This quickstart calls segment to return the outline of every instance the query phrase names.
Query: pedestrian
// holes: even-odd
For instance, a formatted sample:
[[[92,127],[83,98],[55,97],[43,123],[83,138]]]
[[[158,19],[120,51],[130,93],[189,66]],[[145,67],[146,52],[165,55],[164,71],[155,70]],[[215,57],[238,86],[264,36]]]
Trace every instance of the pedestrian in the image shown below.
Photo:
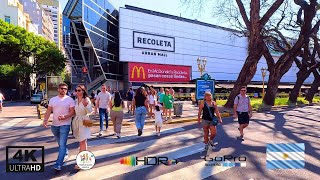
[[[165,120],[168,120],[168,116],[169,114],[169,119],[172,120],[171,113],[172,115],[173,101],[173,97],[170,93],[168,89],[165,90],[165,95],[163,99],[164,108]]]
[[[154,90],[150,90],[148,94],[149,110],[149,116],[152,117],[153,117],[153,110],[155,107],[157,100],[156,92]]]
[[[93,104],[95,106],[96,95],[93,90],[92,93],[90,95],[91,104]]]
[[[102,91],[98,89],[97,91],[97,95]]]
[[[53,119],[52,123],[51,130],[59,146],[59,152],[58,157],[54,166],[54,170],[60,171],[64,161],[68,159],[67,141],[69,132],[70,131],[71,117],[73,117],[75,113],[75,101],[70,97],[66,95],[68,88],[67,84],[63,83],[59,84],[58,89],[59,95],[53,97],[49,100],[49,104],[46,112],[44,117],[43,126],[47,128],[48,126],[48,120],[52,111],[53,115]]]
[[[132,102],[134,95],[134,91],[133,93],[132,87],[130,87],[126,95],[127,95],[127,100],[128,98],[127,104],[128,112],[129,114],[131,110],[132,112]]]
[[[86,151],[87,149],[87,139],[91,136],[91,132],[89,127],[84,126],[83,121],[86,120],[90,120],[89,114],[90,116],[92,112],[91,100],[90,102],[86,89],[83,85],[78,85],[76,88],[76,98],[77,96],[75,107],[75,116],[72,124],[73,134],[77,139],[79,142],[79,152]],[[81,169],[76,165],[75,165],[75,169]]]
[[[108,85],[107,90],[109,93],[113,93],[111,91],[111,87],[109,86]]]
[[[121,98],[119,91],[116,91],[114,94],[114,96],[110,102],[109,105],[111,110],[110,115],[111,119],[113,123],[114,129],[114,135],[118,136],[117,137],[117,138],[121,138],[121,132],[122,122],[124,117],[123,108],[125,107],[124,104],[123,100]]]
[[[103,132],[103,126],[104,120],[105,118],[106,124],[106,132],[108,128],[108,109],[109,103],[111,99],[111,97],[110,93],[106,91],[107,89],[105,84],[103,84],[101,88],[102,90],[97,96],[96,100],[96,104],[94,114],[97,114],[97,109],[99,108],[100,126],[100,131],[98,137],[101,137]]]
[[[171,87],[170,86],[169,92],[174,99],[175,93],[175,92],[173,88]]]
[[[3,102],[5,99],[4,95],[0,92],[0,114],[3,110]]]
[[[165,94],[164,92],[164,88],[160,88],[160,90],[157,95],[158,102],[161,104],[162,108],[162,112],[164,112],[164,109],[163,98]],[[163,116],[163,113],[162,114]]]
[[[138,89],[133,101],[133,110],[135,117],[135,121],[138,132],[138,136],[141,136],[143,131],[143,129],[145,122],[147,111],[148,104],[147,97],[146,97],[144,88],[140,87]]]
[[[247,90],[246,86],[242,86],[240,92],[240,94],[235,97],[234,104],[234,118],[238,119],[239,127],[238,129],[240,133],[240,136],[236,138],[239,140],[244,141],[244,132],[243,132],[246,127],[248,127],[250,118],[252,117],[252,107],[250,103],[250,99],[249,96],[246,95]]]
[[[212,99],[212,95],[210,92],[206,92],[204,98],[204,100],[200,103],[199,107],[198,116],[198,124],[200,124],[201,113],[202,115],[202,120],[201,122],[204,133],[204,140],[205,146],[204,151],[208,151],[209,144],[213,148],[214,145],[213,140],[216,135],[217,132],[216,127],[218,123],[218,120],[221,124],[222,122],[221,115],[220,115],[216,102]],[[210,140],[209,137],[209,131],[210,133]]]
[[[160,104],[156,104],[154,108],[155,108],[155,113],[154,111],[155,117],[155,123],[156,135],[159,136],[160,136],[160,131],[163,124],[162,113],[162,106]]]

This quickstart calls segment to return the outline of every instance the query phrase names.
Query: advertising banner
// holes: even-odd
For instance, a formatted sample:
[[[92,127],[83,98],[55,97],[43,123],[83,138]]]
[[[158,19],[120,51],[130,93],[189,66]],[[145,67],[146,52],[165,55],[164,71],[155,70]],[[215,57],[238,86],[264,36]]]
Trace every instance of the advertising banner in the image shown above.
[[[129,62],[128,64],[129,74],[128,72],[130,82],[183,82],[189,82],[191,77],[191,67],[189,66],[166,65],[157,64],[137,63],[133,63]]]
[[[212,79],[205,80],[203,79],[198,79],[196,82],[196,96],[197,100],[203,100],[204,98],[204,96],[205,92],[209,92],[213,94],[214,96],[215,81]]]
[[[136,48],[150,49],[157,50],[174,52],[175,50],[175,38],[173,37],[166,36],[153,34],[149,33],[137,32],[133,31],[133,47]]]

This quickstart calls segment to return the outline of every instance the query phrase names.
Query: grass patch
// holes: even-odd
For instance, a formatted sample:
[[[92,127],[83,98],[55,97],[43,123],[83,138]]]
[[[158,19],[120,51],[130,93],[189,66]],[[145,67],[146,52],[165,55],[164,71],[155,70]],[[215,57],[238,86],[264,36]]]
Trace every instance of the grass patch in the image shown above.
[[[262,106],[262,99],[260,98],[252,98],[250,99],[251,103],[251,107],[252,106],[254,110],[256,110]],[[289,105],[289,98],[276,98],[275,101],[275,106],[280,106]],[[303,97],[298,97],[297,102],[297,104],[308,104],[309,102]],[[217,100],[217,105],[222,106],[224,106],[226,104],[227,100]],[[320,103],[320,97],[318,96],[313,98],[313,103]]]

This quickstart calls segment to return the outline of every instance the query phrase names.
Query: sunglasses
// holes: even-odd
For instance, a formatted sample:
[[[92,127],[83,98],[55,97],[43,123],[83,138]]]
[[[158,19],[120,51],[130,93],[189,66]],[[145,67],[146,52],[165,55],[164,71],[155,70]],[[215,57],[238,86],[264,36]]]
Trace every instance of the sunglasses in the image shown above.
[[[81,92],[83,90],[76,89],[75,91],[77,92]]]
[[[242,92],[246,92],[246,90],[241,90]]]
[[[62,90],[68,90],[68,88],[59,88]]]

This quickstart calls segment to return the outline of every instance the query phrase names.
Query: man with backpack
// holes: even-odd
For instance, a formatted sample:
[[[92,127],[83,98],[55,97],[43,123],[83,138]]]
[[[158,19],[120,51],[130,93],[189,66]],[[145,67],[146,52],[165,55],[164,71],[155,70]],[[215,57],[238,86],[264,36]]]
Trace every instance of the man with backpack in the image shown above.
[[[246,94],[247,89],[246,86],[242,86],[240,92],[240,94],[235,97],[234,104],[234,118],[238,118],[239,126],[238,130],[240,131],[240,135],[237,139],[244,141],[244,131],[243,133],[244,128],[248,127],[250,118],[252,117],[252,107],[250,103],[250,98]]]
[[[132,102],[134,97],[134,93],[132,89],[132,87],[130,87],[129,90],[128,89],[126,96],[127,94],[127,100],[128,98],[127,104],[128,112],[126,113],[130,113],[131,110],[132,112]]]

